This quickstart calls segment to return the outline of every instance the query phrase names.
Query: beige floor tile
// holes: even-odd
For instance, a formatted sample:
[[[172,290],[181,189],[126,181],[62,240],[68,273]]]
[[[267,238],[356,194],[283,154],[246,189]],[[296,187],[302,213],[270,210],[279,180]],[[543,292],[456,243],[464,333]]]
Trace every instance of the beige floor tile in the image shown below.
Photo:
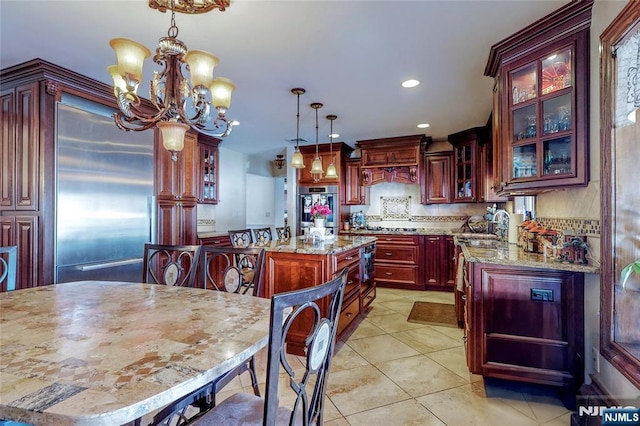
[[[466,357],[464,347],[462,346],[428,353],[427,352],[426,356],[463,378],[469,383],[475,382],[483,380],[482,376],[470,373],[466,363]]]
[[[397,313],[396,312],[379,304],[379,303],[374,302],[374,304],[369,310],[366,314],[365,318],[372,318],[393,314]]]
[[[415,301],[421,301],[426,302],[439,303],[454,304],[454,293],[445,292],[427,291],[417,295],[414,298]]]
[[[350,341],[346,343],[350,347],[370,363],[374,364],[389,360],[418,355],[418,352],[390,335],[382,335]]]
[[[338,352],[334,354],[331,365],[331,372],[334,372],[353,368],[354,367],[369,365],[369,362],[360,355],[357,352],[347,345],[343,345]]]
[[[422,328],[394,333],[390,334],[394,337],[421,353],[428,353],[445,349],[463,346],[463,342],[459,340],[453,339],[437,331],[429,326],[423,326]]]
[[[413,399],[408,400],[388,405],[356,414],[347,417],[348,424],[351,426],[372,426],[376,425],[395,426],[405,426],[409,425],[422,426],[445,426],[442,422],[430,412]]]
[[[372,366],[363,366],[330,374],[328,378],[327,395],[339,411],[345,416],[379,407],[411,398],[411,397],[376,368]]]
[[[454,339],[462,342],[462,340],[464,333],[463,329],[455,327],[441,326],[434,325],[430,325],[433,329]]]
[[[348,335],[345,340],[352,340],[380,335],[386,334],[386,332],[371,321],[366,318],[359,323],[357,328]]]
[[[544,423],[545,426],[566,426],[571,424],[571,412],[568,412],[561,416]]]
[[[414,300],[400,299],[402,300],[394,300],[386,302],[381,302],[380,306],[390,309],[399,314],[403,315],[406,319],[411,311],[414,305]]]
[[[337,419],[343,419],[342,415],[328,397],[325,397],[323,415],[323,419],[325,422]]]
[[[424,355],[398,359],[375,364],[375,366],[411,396],[416,397],[467,384],[467,381]]]
[[[324,421],[324,425],[327,426],[350,426],[348,422],[342,417],[328,421]]]
[[[478,388],[474,389],[470,384],[416,398],[416,400],[433,413],[446,424],[452,426],[463,425],[484,426],[507,425],[530,426],[538,425],[538,423],[505,403],[499,398],[488,398]]]
[[[394,332],[424,328],[429,326],[422,324],[408,322],[407,319],[408,315],[396,313],[387,315],[368,318],[371,322],[388,333],[394,333]]]

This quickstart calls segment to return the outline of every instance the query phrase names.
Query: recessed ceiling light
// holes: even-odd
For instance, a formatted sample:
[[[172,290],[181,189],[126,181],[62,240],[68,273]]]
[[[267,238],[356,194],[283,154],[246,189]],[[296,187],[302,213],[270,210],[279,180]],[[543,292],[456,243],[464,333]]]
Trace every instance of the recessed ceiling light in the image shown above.
[[[417,80],[413,79],[410,79],[403,82],[401,83],[402,87],[409,88],[415,87],[419,85],[421,83]]]
[[[422,123],[417,125],[418,128],[426,128],[430,127],[430,124],[426,123]]]
[[[331,138],[336,138],[340,136],[339,134],[335,133],[327,135]]]
[[[231,123],[234,126],[240,125],[240,122],[236,120],[232,120]]]

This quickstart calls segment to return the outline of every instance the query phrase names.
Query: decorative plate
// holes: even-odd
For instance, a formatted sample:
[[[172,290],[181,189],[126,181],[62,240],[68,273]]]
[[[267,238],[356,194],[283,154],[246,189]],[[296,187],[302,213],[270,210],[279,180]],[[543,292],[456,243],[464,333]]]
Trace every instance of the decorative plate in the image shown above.
[[[410,201],[411,197],[381,197],[381,215],[383,220],[410,220]]]

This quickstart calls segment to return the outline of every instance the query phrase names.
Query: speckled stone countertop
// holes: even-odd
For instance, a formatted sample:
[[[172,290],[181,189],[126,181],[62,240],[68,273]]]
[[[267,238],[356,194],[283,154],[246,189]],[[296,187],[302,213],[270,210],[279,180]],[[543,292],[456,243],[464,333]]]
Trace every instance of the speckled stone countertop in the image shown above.
[[[335,254],[375,242],[377,238],[372,236],[347,236],[341,235],[333,239],[315,243],[308,241],[302,236],[294,238],[288,241],[271,241],[268,245],[251,244],[250,247],[262,247],[268,252],[280,252],[304,254],[318,254],[322,255]]]
[[[460,245],[466,261],[471,262],[519,266],[587,273],[599,273],[600,271],[598,267],[590,265],[574,264],[566,262],[561,262],[555,259],[540,254],[528,253],[515,245],[493,239],[479,239],[459,237],[454,237],[455,244]]]
[[[389,235],[455,235],[459,232],[456,230],[436,228],[417,228],[414,230],[407,230],[389,229],[383,228],[379,230],[362,229],[354,230],[352,229],[348,231],[341,231],[341,236],[343,232],[347,235],[351,234],[356,235],[374,235],[376,234]]]
[[[82,281],[11,291],[0,296],[1,345],[0,350],[0,419],[9,419],[37,425],[118,425],[130,422],[164,406],[197,389],[238,365],[266,345],[268,340],[270,300],[209,290],[149,284],[97,281]]]

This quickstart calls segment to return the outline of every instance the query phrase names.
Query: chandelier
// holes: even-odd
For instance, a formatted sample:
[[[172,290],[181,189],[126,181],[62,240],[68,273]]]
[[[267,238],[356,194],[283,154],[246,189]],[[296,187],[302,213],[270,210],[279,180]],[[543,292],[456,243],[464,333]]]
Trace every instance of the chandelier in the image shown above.
[[[280,154],[277,154],[275,160],[273,160],[274,166],[279,170],[281,170],[284,166],[285,162],[284,155]]]
[[[291,160],[291,164],[290,164],[292,168],[305,168],[303,157],[300,151],[299,146],[300,137],[299,136],[300,107],[300,96],[306,92],[304,88],[293,88],[290,93],[297,95],[297,116],[296,124],[297,122],[296,131],[296,147]]]
[[[173,6],[171,0],[149,0],[149,6],[162,12],[166,12],[166,10],[173,10],[176,12],[191,14],[196,14],[208,12],[214,9],[220,9],[220,11],[224,11],[230,4],[230,0],[174,0]]]
[[[183,150],[185,133],[190,128],[202,133],[217,137],[227,137],[238,122],[228,120],[225,115],[231,101],[231,96],[235,86],[230,80],[222,77],[214,78],[213,71],[218,62],[218,58],[210,53],[199,50],[188,50],[185,44],[177,38],[178,28],[175,23],[175,12],[200,13],[216,8],[222,10],[230,3],[226,0],[149,0],[149,5],[163,12],[168,7],[171,11],[171,23],[167,36],[160,38],[153,61],[165,68],[160,72],[154,71],[154,75],[150,83],[150,100],[156,111],[150,113],[143,111],[137,89],[142,79],[143,61],[152,54],[146,47],[134,41],[122,38],[111,39],[110,44],[116,53],[117,64],[107,68],[114,81],[114,94],[120,111],[114,113],[114,121],[121,130],[143,131],[156,126],[161,130],[164,147],[172,154],[172,160],[177,160],[177,152]],[[182,75],[183,64],[190,73],[190,84]],[[212,105],[218,111],[211,124],[214,128],[209,127]]]

